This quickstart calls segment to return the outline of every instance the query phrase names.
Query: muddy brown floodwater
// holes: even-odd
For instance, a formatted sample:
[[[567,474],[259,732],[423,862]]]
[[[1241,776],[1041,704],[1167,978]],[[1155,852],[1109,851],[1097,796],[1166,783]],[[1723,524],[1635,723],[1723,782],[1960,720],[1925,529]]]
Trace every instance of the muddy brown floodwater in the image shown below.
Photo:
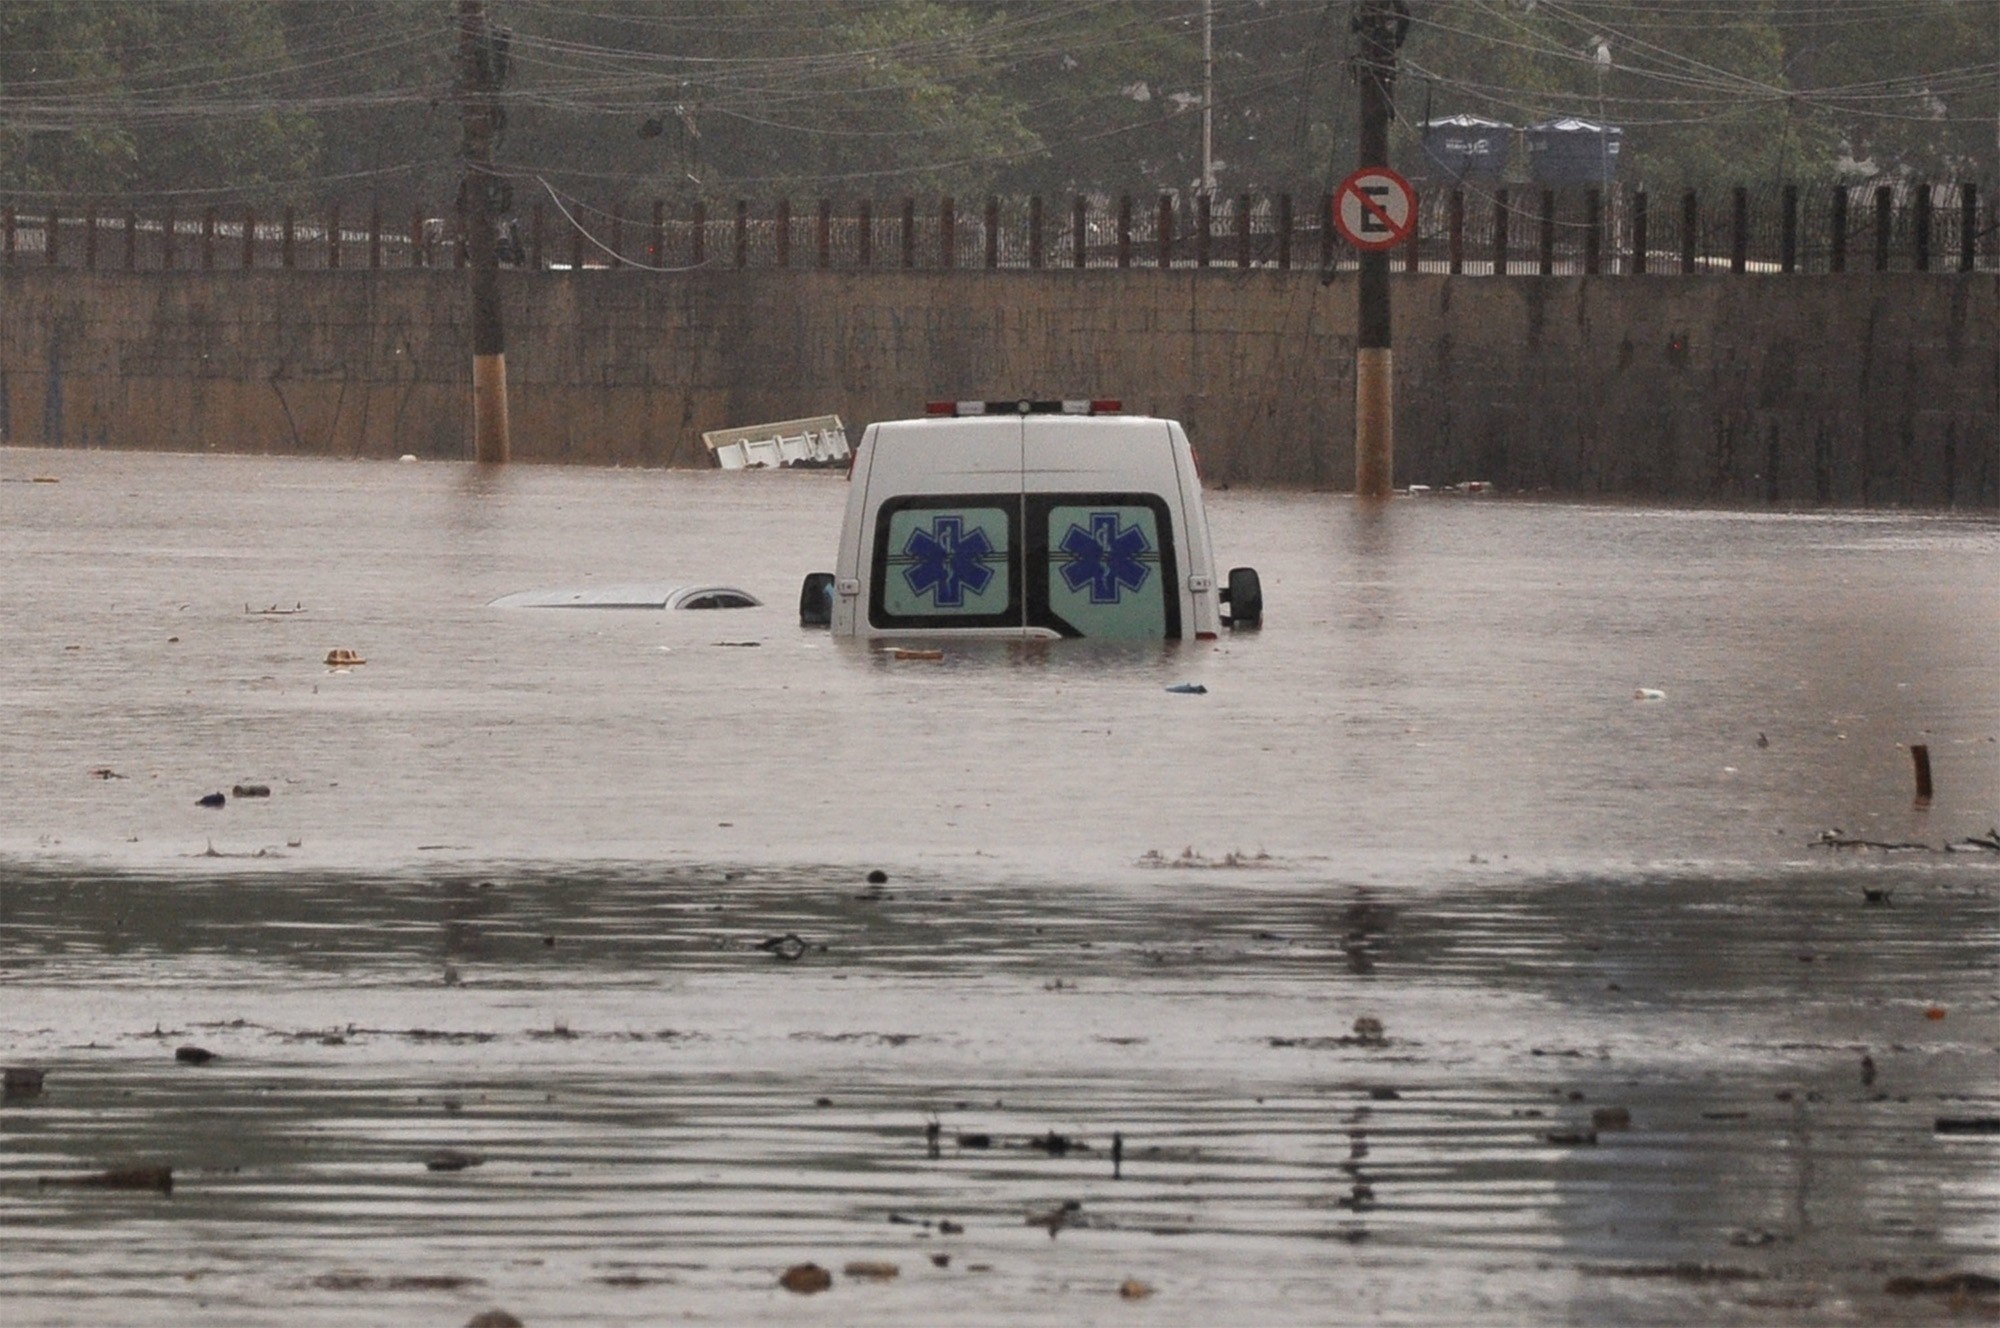
[[[2000,523],[1920,514],[1748,514],[1431,497],[1371,513],[1328,495],[1216,493],[1210,516],[1223,561],[1261,569],[1268,625],[1210,646],[951,648],[942,661],[898,661],[796,626],[798,579],[829,564],[846,488],[837,475],[622,472],[0,450],[0,1064],[19,1069],[0,1105],[0,1323],[30,1325],[460,1324],[494,1306],[529,1323],[1111,1324],[1923,1323],[2000,1314],[1981,1277],[1999,1273],[2000,999],[2000,743]],[[768,608],[700,613],[490,610],[518,589],[713,578],[748,587]],[[172,1193],[59,1182],[171,1166]],[[825,1293],[787,1292],[778,1275],[808,1260],[833,1272]],[[1913,803],[1909,743],[1930,748],[1937,795]]]

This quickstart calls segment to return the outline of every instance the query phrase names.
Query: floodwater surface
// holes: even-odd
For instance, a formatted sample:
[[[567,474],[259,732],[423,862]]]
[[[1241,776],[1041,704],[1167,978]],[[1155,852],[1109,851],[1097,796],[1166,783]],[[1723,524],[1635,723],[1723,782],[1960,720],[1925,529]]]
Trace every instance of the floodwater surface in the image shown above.
[[[2000,523],[1916,514],[1744,514],[1432,497],[1372,511],[1324,494],[1213,493],[1210,522],[1224,562],[1261,570],[1267,626],[1208,645],[951,647],[941,661],[901,660],[796,625],[798,580],[830,565],[846,488],[838,475],[627,472],[0,450],[0,1064],[45,1072],[0,1100],[0,1300],[8,1324],[456,1324],[497,1305],[529,1323],[1913,1323],[1992,1310],[1964,1273],[2000,1274],[1999,1136],[1936,1128],[2000,1117],[2000,850]],[[489,601],[518,590],[714,579],[767,603],[742,611],[495,610]],[[133,1166],[172,1166],[172,1194],[60,1183]],[[796,1296],[777,1277],[807,1260],[832,1270],[831,1290]],[[1913,800],[1910,743],[1929,748],[1936,796]]]

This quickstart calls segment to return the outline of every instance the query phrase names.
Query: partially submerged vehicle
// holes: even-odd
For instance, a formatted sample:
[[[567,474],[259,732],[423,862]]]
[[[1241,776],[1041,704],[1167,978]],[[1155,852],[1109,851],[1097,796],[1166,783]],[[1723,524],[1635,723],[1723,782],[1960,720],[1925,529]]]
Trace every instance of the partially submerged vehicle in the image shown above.
[[[522,591],[491,600],[489,608],[517,608],[628,609],[649,610],[714,609],[759,607],[763,601],[746,591],[731,586],[707,584],[686,585],[641,583],[592,587]]]
[[[830,627],[836,636],[1172,639],[1215,639],[1223,627],[1256,627],[1262,619],[1261,584],[1253,568],[1235,568],[1219,584],[1194,452],[1179,422],[1124,413],[1116,400],[932,402],[924,418],[871,424],[856,451],[835,570],[808,575],[801,591],[801,622]]]

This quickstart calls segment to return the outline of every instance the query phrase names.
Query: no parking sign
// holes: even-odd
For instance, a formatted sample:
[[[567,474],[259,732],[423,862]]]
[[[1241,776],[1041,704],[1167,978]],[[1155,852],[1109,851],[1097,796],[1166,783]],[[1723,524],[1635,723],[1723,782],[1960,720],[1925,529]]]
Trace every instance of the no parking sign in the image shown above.
[[[1357,250],[1376,251],[1391,249],[1407,240],[1415,227],[1417,215],[1417,196],[1412,186],[1401,175],[1386,167],[1363,167],[1345,179],[1334,196],[1334,223],[1341,236]]]

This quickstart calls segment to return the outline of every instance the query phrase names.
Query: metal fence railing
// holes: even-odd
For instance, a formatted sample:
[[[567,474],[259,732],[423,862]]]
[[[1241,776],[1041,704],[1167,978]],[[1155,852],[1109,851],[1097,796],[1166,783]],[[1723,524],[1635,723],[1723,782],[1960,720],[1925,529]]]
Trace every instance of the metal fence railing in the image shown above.
[[[902,269],[1351,269],[1358,258],[1331,228],[1331,195],[1281,193],[1204,196],[1171,191],[1152,195],[955,198],[655,201],[596,205],[555,196],[503,221],[499,250],[509,266],[556,270]],[[1483,275],[1910,272],[2000,270],[2000,232],[1989,193],[1973,181],[1663,191],[1419,182],[1418,225],[1391,257],[1397,270]],[[0,265],[121,271],[452,267],[465,264],[462,220],[451,211],[390,216],[368,204],[307,215],[293,208],[145,212],[107,208],[0,207]]]

